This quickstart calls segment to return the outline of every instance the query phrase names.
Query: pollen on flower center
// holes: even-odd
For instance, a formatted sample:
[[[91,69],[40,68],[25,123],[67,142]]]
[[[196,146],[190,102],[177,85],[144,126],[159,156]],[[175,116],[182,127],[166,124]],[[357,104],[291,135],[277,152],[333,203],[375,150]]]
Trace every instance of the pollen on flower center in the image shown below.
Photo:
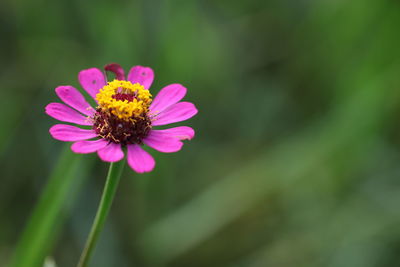
[[[123,145],[132,144],[141,144],[143,139],[147,136],[151,129],[151,121],[148,115],[149,107],[152,100],[150,92],[138,83],[133,84],[128,81],[118,80],[114,80],[102,88],[96,96],[98,102],[98,106],[93,117],[93,128],[99,136],[111,142],[118,143]]]
[[[144,115],[148,113],[148,109],[152,101],[150,92],[138,83],[132,84],[131,82],[122,80],[114,80],[103,87],[96,96],[96,100],[98,101],[99,107],[103,112],[109,112],[121,119],[128,121],[133,121],[144,116]]]

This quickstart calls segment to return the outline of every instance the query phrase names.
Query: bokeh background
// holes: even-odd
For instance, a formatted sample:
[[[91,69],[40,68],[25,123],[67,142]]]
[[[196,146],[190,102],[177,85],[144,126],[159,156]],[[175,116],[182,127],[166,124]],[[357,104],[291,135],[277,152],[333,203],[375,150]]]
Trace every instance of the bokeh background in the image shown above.
[[[42,266],[45,254],[47,266],[75,266],[92,222],[104,183],[108,166],[93,155],[74,155],[67,144],[53,140],[48,133],[48,128],[57,121],[44,114],[45,104],[58,100],[54,92],[55,86],[68,84],[80,88],[76,77],[80,70],[92,67],[102,68],[107,63],[118,62],[127,70],[134,65],[152,66],[156,76],[151,90],[154,94],[165,85],[178,82],[189,88],[185,99],[198,105],[199,115],[183,124],[196,128],[196,137],[187,143],[179,153],[167,154],[151,152],[158,162],[153,173],[138,175],[126,167],[124,172],[112,210],[92,261],[92,266],[154,266],[311,267],[316,266],[345,267],[400,266],[400,124],[400,2],[391,0],[261,0],[239,1],[217,0],[180,1],[154,0],[122,1],[88,0],[52,1],[48,0],[26,1],[2,0],[0,4],[0,244],[0,266]]]

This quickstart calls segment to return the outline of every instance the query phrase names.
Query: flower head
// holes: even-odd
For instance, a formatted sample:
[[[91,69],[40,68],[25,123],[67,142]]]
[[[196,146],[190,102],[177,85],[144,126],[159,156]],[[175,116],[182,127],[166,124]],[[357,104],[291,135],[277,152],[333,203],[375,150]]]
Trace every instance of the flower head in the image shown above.
[[[183,145],[182,140],[194,138],[194,130],[186,125],[162,130],[153,129],[153,127],[183,121],[193,117],[197,112],[196,106],[189,102],[179,102],[186,95],[186,88],[179,84],[172,84],[163,88],[153,100],[149,89],[155,76],[151,68],[139,66],[132,67],[129,72],[126,81],[123,69],[117,64],[109,64],[104,69],[116,73],[116,79],[110,82],[106,82],[106,76],[97,67],[81,71],[78,76],[81,85],[86,91],[97,102],[97,107],[93,108],[76,88],[69,86],[60,86],[55,89],[56,93],[65,104],[59,103],[51,103],[46,106],[46,113],[50,116],[61,121],[80,125],[86,128],[81,128],[65,124],[56,124],[50,128],[50,134],[57,140],[74,142],[70,148],[76,153],[90,153],[97,152],[102,161],[113,162],[121,160],[124,156],[123,148],[126,148],[128,163],[133,170],[140,173],[151,171],[155,167],[155,162],[152,156],[141,147],[146,145],[161,152],[169,153],[179,151]]]

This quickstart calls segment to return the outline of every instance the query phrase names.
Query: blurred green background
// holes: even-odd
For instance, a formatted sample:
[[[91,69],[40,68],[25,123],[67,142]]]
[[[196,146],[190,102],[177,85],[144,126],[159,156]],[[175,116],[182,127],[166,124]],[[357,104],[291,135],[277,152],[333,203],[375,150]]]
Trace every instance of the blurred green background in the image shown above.
[[[268,266],[341,267],[400,266],[400,130],[399,125],[400,103],[400,2],[391,0],[341,0],[157,1],[153,0],[125,1],[52,1],[48,0],[24,1],[2,0],[0,4],[0,87],[0,267],[19,261],[21,266],[41,266],[40,255],[49,255],[47,262],[55,261],[58,266],[75,266],[91,225],[104,183],[108,166],[93,155],[74,155],[64,143],[51,139],[47,129],[57,122],[44,114],[45,104],[58,100],[54,92],[55,86],[68,84],[80,88],[77,77],[80,70],[92,67],[102,68],[107,63],[118,62],[127,70],[134,65],[152,66],[156,74],[151,90],[154,94],[165,85],[177,82],[189,88],[185,100],[194,102],[200,111],[195,118],[180,124],[195,127],[196,137],[175,154],[150,153],[158,160],[155,171],[141,176],[125,168],[114,204],[92,261],[92,266],[206,266],[259,267]],[[28,257],[40,257],[36,263]],[[36,217],[33,221],[28,220],[34,212]]]

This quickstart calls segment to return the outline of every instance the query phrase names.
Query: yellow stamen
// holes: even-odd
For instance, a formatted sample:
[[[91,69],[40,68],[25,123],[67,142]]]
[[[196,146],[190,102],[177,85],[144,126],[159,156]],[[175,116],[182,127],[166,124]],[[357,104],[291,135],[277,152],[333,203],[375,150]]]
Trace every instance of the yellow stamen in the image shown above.
[[[121,119],[128,121],[130,120],[134,121],[136,118],[140,118],[149,111],[149,107],[152,101],[150,92],[146,89],[139,83],[132,84],[131,82],[122,80],[113,80],[103,87],[96,96],[98,103],[100,109],[105,112],[110,112],[114,115]],[[112,97],[117,94],[126,94],[134,96],[134,98],[132,101],[124,100],[118,100]]]

